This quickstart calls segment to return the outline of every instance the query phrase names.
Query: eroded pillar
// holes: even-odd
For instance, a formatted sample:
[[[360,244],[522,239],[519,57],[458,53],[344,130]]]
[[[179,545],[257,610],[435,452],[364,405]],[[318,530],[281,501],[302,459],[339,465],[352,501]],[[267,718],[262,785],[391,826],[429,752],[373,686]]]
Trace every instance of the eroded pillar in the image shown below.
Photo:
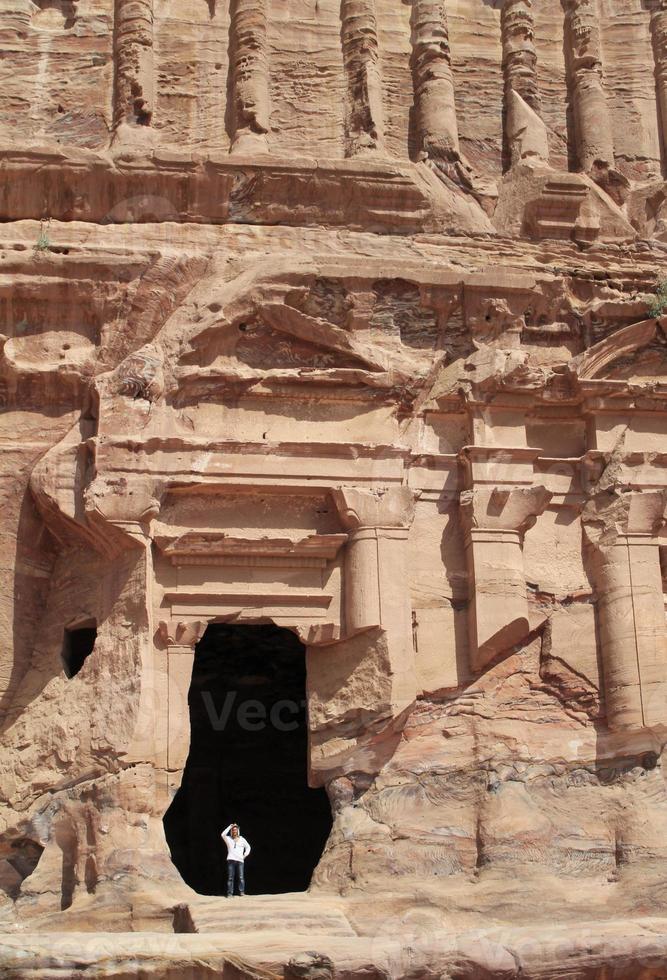
[[[655,5],[651,12],[651,31],[655,65],[656,95],[657,107],[660,129],[661,152],[663,169],[667,168],[667,0],[655,0]]]
[[[155,96],[153,22],[153,0],[115,0],[114,15],[114,92],[113,115],[113,140],[122,139],[129,127],[133,140],[152,124]]]
[[[341,35],[344,67],[346,78],[346,156],[350,157],[383,149],[384,138],[384,118],[377,24],[374,0],[341,0]]]
[[[537,67],[537,57],[534,40],[533,0],[505,0],[501,15],[501,23],[505,101],[505,134],[510,166],[515,165],[528,157],[547,163],[549,158],[547,129],[541,117],[541,105],[538,86]]]
[[[565,0],[565,29],[566,59],[574,121],[577,160],[579,168],[586,173],[594,174],[599,170],[607,170],[614,167],[614,148],[611,123],[603,80],[602,55],[597,0]]]
[[[494,658],[507,651],[524,639],[531,627],[523,555],[524,536],[548,506],[552,494],[543,485],[533,485],[533,463],[540,451],[529,449],[496,449],[485,447],[468,447],[463,451],[464,479],[467,486],[460,494],[461,515],[465,534],[467,566],[469,579],[469,644],[471,669],[476,672],[483,670]]]
[[[445,0],[413,0],[411,17],[412,43],[411,65],[413,78],[416,118],[420,149],[429,157],[449,160],[459,158],[459,139]]]
[[[665,491],[601,493],[586,504],[582,516],[587,565],[594,589],[608,726],[613,731],[630,730],[664,724],[667,718],[667,634],[659,553],[660,533],[664,527],[667,496]]]
[[[398,713],[413,702],[416,691],[412,629],[412,615],[407,570],[407,543],[409,529],[414,517],[415,494],[407,486],[382,491],[345,487],[332,492],[342,523],[349,535],[345,553],[344,576],[344,613],[345,633],[348,637],[366,630],[380,627],[387,637],[390,668],[393,676],[392,700]]]
[[[230,152],[235,153],[268,151],[268,136],[270,129],[270,98],[266,0],[232,0],[230,10],[230,45],[233,109],[233,138]]]

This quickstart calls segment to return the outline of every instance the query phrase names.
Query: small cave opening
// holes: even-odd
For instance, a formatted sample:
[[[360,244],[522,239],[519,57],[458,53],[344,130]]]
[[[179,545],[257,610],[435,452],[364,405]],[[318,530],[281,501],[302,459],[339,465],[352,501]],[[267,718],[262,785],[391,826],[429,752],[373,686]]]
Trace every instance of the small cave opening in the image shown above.
[[[28,838],[21,838],[8,841],[0,837],[0,890],[14,901],[19,897],[22,885],[25,879],[31,875],[37,866],[44,850],[43,846],[38,842]]]
[[[70,679],[77,675],[81,669],[86,659],[93,651],[97,637],[97,628],[94,621],[87,621],[72,627],[65,627],[64,631],[62,651],[61,655],[66,676]]]
[[[180,787],[163,820],[173,862],[188,885],[202,895],[226,895],[227,848],[219,835],[228,824],[235,821],[252,849],[245,863],[246,894],[274,894],[306,890],[331,830],[332,818],[326,790],[307,786],[308,757],[305,648],[293,632],[273,625],[210,624],[196,648],[189,697],[191,735],[190,748]]]

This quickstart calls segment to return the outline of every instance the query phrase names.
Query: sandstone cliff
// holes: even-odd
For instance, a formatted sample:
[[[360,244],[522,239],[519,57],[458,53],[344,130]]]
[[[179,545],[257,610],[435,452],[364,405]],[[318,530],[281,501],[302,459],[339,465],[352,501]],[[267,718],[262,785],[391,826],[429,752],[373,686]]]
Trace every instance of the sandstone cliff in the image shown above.
[[[665,607],[667,492],[667,4],[659,0],[59,0],[3,0],[0,28],[0,199],[2,564],[0,568],[0,962],[8,976],[328,978],[417,976],[658,980],[667,974],[666,844],[667,634]],[[307,893],[250,896],[232,906],[185,883],[165,816],[188,779],[196,653],[210,624],[288,629],[305,649],[308,744],[302,779],[327,794],[333,821]]]

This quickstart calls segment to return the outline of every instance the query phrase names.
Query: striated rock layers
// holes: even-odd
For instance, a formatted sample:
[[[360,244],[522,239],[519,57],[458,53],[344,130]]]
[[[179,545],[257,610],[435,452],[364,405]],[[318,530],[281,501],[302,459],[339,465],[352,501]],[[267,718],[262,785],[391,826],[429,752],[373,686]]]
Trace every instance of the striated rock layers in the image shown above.
[[[3,0],[0,33],[1,302],[0,963],[6,977],[332,978],[399,977],[659,980],[667,975],[667,638],[664,595],[667,572],[667,4],[650,0]],[[218,856],[195,852],[204,826],[227,823],[202,772],[225,772],[225,751],[205,747],[195,674],[217,667],[210,623],[241,644],[252,635],[264,643],[238,684],[279,694],[266,637],[287,635],[305,661],[306,746],[284,764],[323,796],[333,820],[305,893],[251,895],[235,904],[193,883]],[[272,822],[291,804],[300,830],[268,842],[284,855],[310,837],[309,811],[279,796],[263,801]],[[277,774],[255,765],[255,794]]]

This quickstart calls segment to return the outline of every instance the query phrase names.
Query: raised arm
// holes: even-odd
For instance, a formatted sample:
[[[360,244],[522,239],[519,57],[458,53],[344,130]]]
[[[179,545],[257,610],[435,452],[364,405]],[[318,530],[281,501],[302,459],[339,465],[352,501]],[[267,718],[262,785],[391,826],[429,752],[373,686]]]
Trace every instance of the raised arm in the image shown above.
[[[223,830],[221,835],[224,840],[231,839],[229,836],[230,831],[233,825],[233,823],[231,823]]]

